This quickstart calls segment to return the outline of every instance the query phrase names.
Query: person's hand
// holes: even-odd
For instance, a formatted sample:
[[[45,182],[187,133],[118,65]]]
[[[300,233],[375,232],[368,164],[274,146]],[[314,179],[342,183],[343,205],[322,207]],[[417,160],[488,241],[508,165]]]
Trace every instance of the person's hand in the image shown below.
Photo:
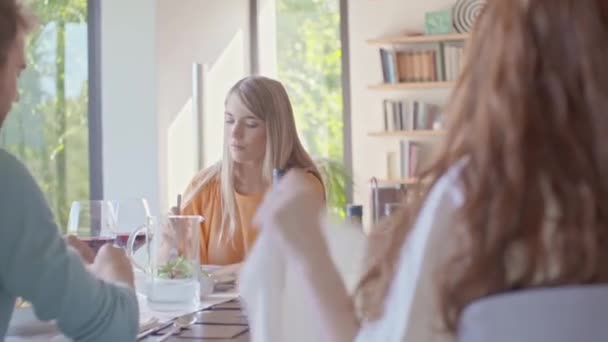
[[[115,247],[109,244],[105,244],[99,250],[93,262],[89,267],[90,271],[101,279],[109,282],[126,284],[133,288],[134,288],[134,274],[130,259],[128,258],[123,249]]]
[[[82,259],[85,264],[90,264],[94,262],[95,256],[95,252],[84,242],[80,240],[74,235],[69,235],[65,237],[66,244],[71,247],[77,251],[80,255]]]
[[[271,230],[273,235],[276,235],[288,254],[293,255],[302,262],[311,262],[315,255],[326,250],[325,242],[321,230],[321,216],[324,212],[324,202],[323,195],[318,192],[316,184],[311,184],[314,180],[301,170],[293,169],[288,172],[266,197],[258,209],[253,223],[263,230]]]

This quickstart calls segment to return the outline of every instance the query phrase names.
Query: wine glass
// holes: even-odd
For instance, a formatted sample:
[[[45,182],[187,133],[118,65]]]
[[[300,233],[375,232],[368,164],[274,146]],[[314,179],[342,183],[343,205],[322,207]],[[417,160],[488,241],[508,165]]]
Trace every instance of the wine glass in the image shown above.
[[[87,244],[96,253],[102,245],[114,242],[116,235],[116,211],[111,201],[101,200],[87,200],[73,202],[70,211],[67,230],[68,234],[74,235]]]
[[[147,200],[143,198],[129,198],[131,199],[111,200],[112,205],[115,209],[116,216],[115,237],[115,245],[119,247],[126,248],[127,242],[130,234],[135,231],[150,224],[151,214]],[[146,242],[146,237],[145,232],[136,236],[135,239],[134,249],[137,250]]]

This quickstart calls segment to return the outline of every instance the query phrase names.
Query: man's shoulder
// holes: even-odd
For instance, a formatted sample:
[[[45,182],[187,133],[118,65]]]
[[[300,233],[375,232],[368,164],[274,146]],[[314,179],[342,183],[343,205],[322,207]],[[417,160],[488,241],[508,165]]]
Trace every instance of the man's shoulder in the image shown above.
[[[3,192],[10,193],[11,190],[16,191],[25,191],[29,192],[39,187],[26,166],[14,155],[4,149],[0,148],[0,186],[3,190]],[[12,195],[16,195],[13,192]]]
[[[13,177],[18,175],[25,176],[29,176],[29,171],[21,161],[15,156],[9,152],[2,148],[0,148],[0,174],[5,180],[9,180]]]

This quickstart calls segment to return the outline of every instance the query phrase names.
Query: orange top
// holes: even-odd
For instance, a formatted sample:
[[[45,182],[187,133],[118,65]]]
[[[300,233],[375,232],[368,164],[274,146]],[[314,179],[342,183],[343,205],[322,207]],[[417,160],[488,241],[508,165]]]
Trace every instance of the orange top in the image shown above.
[[[258,235],[258,229],[252,225],[253,218],[258,207],[264,198],[265,192],[251,195],[242,195],[235,191],[235,198],[238,218],[241,226],[237,226],[233,238],[221,237],[221,225],[222,217],[220,182],[218,177],[197,190],[195,194],[187,194],[191,199],[182,209],[183,215],[200,215],[204,217],[201,227],[200,264],[227,265],[242,262],[252,247]],[[310,177],[314,178],[314,184],[318,184],[319,193],[325,194],[321,182],[310,172]],[[187,192],[197,183],[197,177],[195,177]]]

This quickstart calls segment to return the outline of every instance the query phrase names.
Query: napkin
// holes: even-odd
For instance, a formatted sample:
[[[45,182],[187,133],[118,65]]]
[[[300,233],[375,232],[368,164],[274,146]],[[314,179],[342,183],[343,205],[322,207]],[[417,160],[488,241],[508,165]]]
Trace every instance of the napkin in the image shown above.
[[[261,230],[259,237],[242,269],[240,276],[239,289],[250,324],[251,342],[312,341],[321,340],[319,324],[313,319],[315,311],[307,297],[303,295],[307,292],[295,267],[288,260],[272,235],[272,229]],[[333,261],[341,275],[349,292],[353,290],[359,278],[366,238],[359,228],[344,224],[324,224],[323,232]]]

